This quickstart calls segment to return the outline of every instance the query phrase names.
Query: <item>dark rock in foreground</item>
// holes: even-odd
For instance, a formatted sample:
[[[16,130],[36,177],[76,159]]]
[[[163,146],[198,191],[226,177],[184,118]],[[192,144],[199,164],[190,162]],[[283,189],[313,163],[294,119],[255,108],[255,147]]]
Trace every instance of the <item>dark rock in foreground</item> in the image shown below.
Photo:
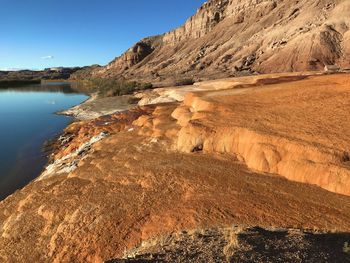
[[[350,262],[350,250],[349,245],[350,237],[350,233],[319,233],[311,231],[306,231],[290,229],[276,230],[266,230],[258,227],[243,229],[234,226],[234,228],[220,229],[200,230],[175,234],[162,238],[143,243],[140,247],[127,252],[124,259],[117,259],[106,262],[111,263],[134,262],[294,262]]]

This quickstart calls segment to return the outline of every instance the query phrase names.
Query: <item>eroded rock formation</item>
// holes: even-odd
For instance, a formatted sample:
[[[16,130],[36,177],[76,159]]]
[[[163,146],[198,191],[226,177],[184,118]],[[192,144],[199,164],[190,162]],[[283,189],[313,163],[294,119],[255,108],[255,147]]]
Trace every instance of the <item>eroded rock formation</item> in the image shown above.
[[[207,2],[181,27],[159,36],[144,39],[105,67],[92,71],[91,77],[114,77],[161,82],[188,77],[200,79],[217,78],[256,72],[261,73],[313,70],[321,70],[325,65],[336,64],[344,68],[350,67],[350,38],[350,3],[346,0],[320,0],[316,1],[306,0],[297,1],[277,0],[212,0]]]
[[[0,203],[0,262],[101,262],[122,257],[123,253],[145,241],[177,232],[234,225],[302,229],[316,229],[325,231],[350,232],[350,199],[348,189],[344,186],[349,185],[349,132],[348,111],[350,104],[349,75],[308,76],[296,74],[284,74],[228,79],[198,83],[194,86],[161,89],[143,95],[145,103],[148,97],[174,98],[174,102],[143,106],[130,111],[109,115],[90,121],[76,122],[67,128],[52,158],[53,164],[58,160],[64,160],[66,166],[73,169],[53,169]],[[333,253],[340,253],[346,238],[335,235],[333,242],[337,248],[322,254],[323,258],[332,258]],[[303,256],[325,242],[316,237],[298,255]],[[213,248],[219,248],[223,241],[220,231],[212,236],[218,237],[218,243],[213,242]],[[264,243],[281,248],[278,241],[265,239]],[[283,240],[294,242],[289,233],[282,234]],[[302,238],[305,232],[301,230],[296,238]],[[187,242],[185,237],[179,237],[179,242]],[[96,141],[96,136],[106,134],[100,140]],[[236,251],[243,257],[245,249]],[[189,244],[195,246],[201,239]]]
[[[155,111],[151,117],[141,118],[134,123],[142,128],[139,133],[154,136],[159,136],[159,126],[165,128],[170,119],[175,120],[178,126],[167,129],[162,128],[162,135],[170,134],[175,149],[188,153],[198,151],[234,154],[250,168],[262,172],[282,175],[291,180],[318,185],[328,190],[342,194],[350,195],[350,180],[349,155],[350,143],[344,134],[348,133],[347,121],[348,115],[349,75],[321,76],[302,76],[292,75],[288,77],[263,79],[268,76],[261,76],[219,81],[211,81],[197,84],[199,88],[195,91],[190,88],[184,88],[177,90],[177,94],[186,93],[183,97],[184,101],[166,118],[163,112]],[[153,92],[170,96],[175,97],[164,88]],[[276,85],[272,83],[287,81],[283,84]]]

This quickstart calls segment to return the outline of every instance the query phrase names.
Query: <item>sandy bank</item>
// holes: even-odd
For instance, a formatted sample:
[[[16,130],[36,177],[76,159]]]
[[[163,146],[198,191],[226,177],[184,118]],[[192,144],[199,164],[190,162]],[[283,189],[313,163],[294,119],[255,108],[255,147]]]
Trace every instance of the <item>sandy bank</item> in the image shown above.
[[[129,99],[133,96],[124,96],[116,97],[100,98],[94,93],[89,99],[81,104],[66,110],[57,113],[60,114],[74,117],[77,120],[90,120],[95,119],[101,116],[112,114],[116,112],[124,111],[129,109],[135,106],[135,104],[130,104]]]

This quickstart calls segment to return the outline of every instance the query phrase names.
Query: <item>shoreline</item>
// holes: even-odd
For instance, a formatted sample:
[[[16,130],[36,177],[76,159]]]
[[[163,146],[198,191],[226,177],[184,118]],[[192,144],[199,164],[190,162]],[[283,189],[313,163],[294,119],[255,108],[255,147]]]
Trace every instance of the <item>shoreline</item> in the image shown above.
[[[74,119],[80,120],[78,119],[80,118],[76,118],[79,116],[78,111],[79,108],[82,107],[83,104],[86,104],[93,101],[97,99],[97,95],[92,94],[90,95],[86,95],[89,96],[86,100],[79,104],[67,109],[56,112],[53,114],[64,116],[71,117]]]
[[[134,103],[130,103],[129,99],[135,97],[132,95],[117,96],[111,97],[101,98],[95,93],[90,95],[86,100],[79,104],[68,109],[57,112],[55,114],[69,117],[73,119],[60,133],[45,142],[42,148],[47,154],[47,161],[39,175],[33,180],[36,181],[41,180],[49,176],[54,173],[68,172],[75,169],[75,159],[84,153],[88,151],[91,146],[101,140],[108,136],[108,133],[104,132],[97,134],[87,141],[78,147],[78,149],[69,154],[60,158],[56,159],[55,156],[63,147],[68,146],[71,141],[76,137],[72,134],[66,130],[72,127],[76,122],[79,127],[79,122],[87,123],[96,121],[104,117],[131,110],[139,105]],[[73,161],[69,163],[69,159],[73,159]]]
[[[128,102],[134,95],[117,96],[113,97],[99,98],[97,94],[91,94],[89,98],[80,104],[68,109],[61,111],[55,113],[61,115],[73,117],[76,121],[86,121],[93,120],[100,117],[105,115],[109,115],[114,113],[123,111],[128,110],[136,106],[137,104]]]
[[[325,128],[337,122],[331,117],[338,102],[345,102],[343,93],[350,94],[345,76],[315,76],[303,80],[243,88],[243,84],[253,84],[260,80],[255,77],[248,79],[230,79],[201,83],[194,87],[172,88],[148,91],[134,96],[140,99],[138,108],[127,103],[128,111],[102,116],[97,119],[73,122],[57,140],[57,147],[43,173],[21,190],[0,203],[0,217],[5,226],[0,234],[0,245],[19,253],[17,258],[43,262],[85,260],[89,256],[92,262],[104,262],[122,257],[123,253],[148,242],[152,239],[198,229],[213,229],[232,226],[271,229],[281,229],[285,232],[300,233],[301,237],[306,229],[313,229],[312,233],[327,232],[349,232],[350,196],[342,194],[342,183],[337,181],[337,193],[325,185],[299,181],[297,177],[289,177],[255,169],[254,165],[270,161],[270,169],[275,160],[289,171],[305,173],[287,166],[296,163],[303,164],[308,174],[327,161],[327,167],[346,172],[348,157],[344,155],[343,162],[336,167],[337,152],[324,151],[328,141],[322,141],[324,147],[311,147],[328,134],[319,132],[317,137],[308,135],[315,130],[309,118],[302,118],[298,130],[293,133],[294,138],[283,136],[282,132],[288,132],[295,117],[307,115],[315,119],[322,113],[321,123]],[[90,99],[76,106],[79,113],[86,109],[102,113],[121,109],[119,102],[127,102],[127,96],[101,99]],[[338,112],[341,123],[347,124],[347,111],[341,108]],[[274,121],[273,131],[264,129],[265,119]],[[335,134],[331,142],[334,147],[344,142]],[[318,85],[327,82],[334,83],[336,79],[340,83],[331,88]],[[345,239],[337,239],[339,243],[336,247],[340,254]],[[296,92],[303,95],[295,101],[288,99]],[[22,243],[18,244],[18,233],[33,233],[29,235],[21,235]],[[320,179],[328,176],[330,172],[324,169]],[[329,105],[327,113],[319,109],[324,105]],[[309,110],[310,96],[316,100]],[[13,256],[5,250],[3,254],[6,259]],[[293,111],[285,107],[287,101],[293,106]],[[271,93],[277,98],[271,102]],[[329,97],[324,97],[324,92],[329,92]],[[256,107],[257,99],[262,106]],[[275,113],[282,118],[276,120]],[[174,101],[166,104],[172,97]],[[310,162],[303,162],[307,157]]]
[[[40,84],[41,82],[41,80],[12,80],[0,79],[0,89],[8,89],[10,87],[22,87],[27,85]]]
[[[51,156],[54,152],[57,141],[66,128],[74,122],[73,116],[67,116],[70,118],[63,118],[63,115],[60,122],[59,114],[50,108],[47,112],[43,113],[48,115],[50,119],[58,119],[55,121],[53,120],[52,127],[48,126],[46,131],[44,126],[42,132],[29,140],[21,144],[22,146],[18,149],[18,153],[16,158],[16,162],[13,167],[7,171],[6,169],[2,176],[7,180],[8,186],[4,182],[4,187],[8,187],[3,191],[0,198],[0,202],[5,200],[35,181],[46,168],[50,161]],[[64,104],[59,107],[55,107],[57,111],[60,108],[67,108],[73,105],[77,106],[87,101],[90,97],[82,96],[82,98],[77,100],[72,103]],[[17,87],[10,87],[7,89],[12,89],[23,88],[23,91],[41,91],[40,84],[33,86],[27,85]],[[65,94],[66,92],[53,85],[52,88],[53,92]],[[20,179],[8,179],[11,177]],[[81,95],[88,95],[85,93],[81,93]],[[51,89],[48,90],[50,93]],[[59,88],[61,83],[59,83]]]

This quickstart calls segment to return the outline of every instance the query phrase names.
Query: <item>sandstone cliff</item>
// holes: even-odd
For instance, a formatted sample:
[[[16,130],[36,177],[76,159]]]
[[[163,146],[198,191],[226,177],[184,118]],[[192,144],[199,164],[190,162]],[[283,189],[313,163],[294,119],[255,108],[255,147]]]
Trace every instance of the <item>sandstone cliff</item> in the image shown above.
[[[135,78],[156,81],[162,81],[185,77],[206,78],[215,78],[256,72],[260,73],[317,70],[321,69],[328,64],[338,64],[345,68],[350,67],[350,2],[346,0],[302,0],[298,1],[276,0],[212,0],[205,3],[200,7],[195,15],[188,19],[182,27],[161,35],[144,39],[107,65],[99,69],[93,70],[90,76],[95,77],[121,77],[131,79]]]

